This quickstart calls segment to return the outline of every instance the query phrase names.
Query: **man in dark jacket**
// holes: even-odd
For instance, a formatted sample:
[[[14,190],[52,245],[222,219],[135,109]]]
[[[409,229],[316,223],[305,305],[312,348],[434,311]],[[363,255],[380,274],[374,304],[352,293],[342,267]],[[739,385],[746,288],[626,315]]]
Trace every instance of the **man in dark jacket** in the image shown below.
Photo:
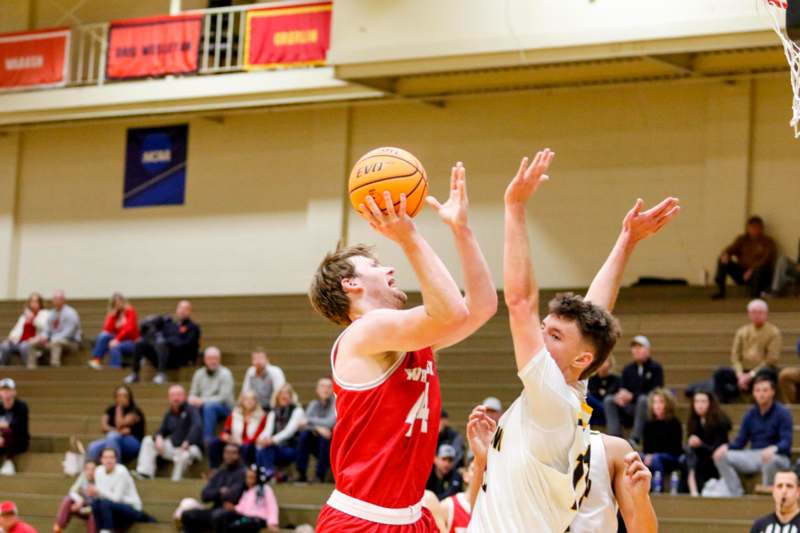
[[[447,443],[438,448],[438,451],[433,464],[432,470],[426,485],[426,489],[432,492],[441,500],[454,495],[462,491],[464,483],[461,474],[455,467],[454,461],[455,457],[455,449]]]
[[[172,480],[177,482],[181,479],[186,468],[202,457],[202,420],[198,410],[186,402],[186,390],[181,385],[174,385],[169,388],[168,397],[169,406],[163,418],[161,426],[154,437],[146,436],[142,441],[137,464],[136,472],[140,477],[151,478],[155,475],[157,457],[174,462]]]
[[[647,416],[647,398],[651,390],[664,386],[664,378],[662,366],[650,357],[650,340],[643,335],[636,335],[631,342],[631,349],[633,361],[623,369],[621,387],[615,394],[606,396],[603,403],[607,423],[606,432],[611,435],[621,437],[623,421],[627,423],[633,422],[633,430],[631,436],[635,443],[641,443],[645,423]]]
[[[454,467],[459,468],[463,466],[464,450],[464,440],[460,433],[454,429],[449,424],[449,415],[443,408],[441,413],[438,438],[437,443],[437,448],[439,448],[444,444],[448,444],[455,450]]]
[[[25,402],[16,398],[17,394],[15,382],[10,378],[0,379],[0,456],[5,457],[0,470],[0,475],[6,475],[10,476],[16,474],[13,458],[18,455],[27,451],[30,439],[28,407]]]
[[[126,377],[124,381],[129,384],[139,381],[139,374],[143,358],[147,360],[158,370],[152,381],[157,384],[163,384],[166,380],[165,371],[169,368],[179,368],[196,359],[198,354],[201,331],[199,326],[191,320],[192,307],[188,300],[183,300],[178,303],[174,318],[166,316],[155,317],[142,325],[142,338],[136,343],[133,364],[132,373]]]
[[[234,509],[245,489],[247,468],[241,463],[239,448],[234,444],[227,444],[224,449],[222,467],[215,472],[201,492],[201,498],[203,502],[212,504],[212,508],[191,510],[183,512],[181,518],[183,529],[186,533],[200,533],[212,530],[212,524],[218,516]]]

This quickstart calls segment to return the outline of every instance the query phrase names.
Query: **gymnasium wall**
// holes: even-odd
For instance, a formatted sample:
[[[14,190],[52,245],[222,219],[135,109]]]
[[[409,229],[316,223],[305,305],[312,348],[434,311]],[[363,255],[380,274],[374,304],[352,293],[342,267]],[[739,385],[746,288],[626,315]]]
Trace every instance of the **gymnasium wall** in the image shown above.
[[[118,288],[131,295],[230,294],[302,292],[322,254],[334,247],[341,234],[345,170],[356,156],[377,145],[394,144],[413,150],[427,166],[434,194],[444,199],[451,164],[461,158],[468,168],[472,222],[498,282],[501,274],[503,190],[522,156],[547,145],[558,153],[551,180],[533,203],[530,214],[538,274],[544,288],[587,285],[615,239],[623,215],[640,195],[649,205],[668,195],[680,196],[684,210],[672,228],[641,246],[624,280],[629,283],[642,275],[681,277],[698,284],[704,268],[713,270],[716,253],[741,230],[748,206],[764,216],[783,248],[794,252],[800,232],[797,174],[800,153],[787,125],[790,99],[785,79],[756,82],[658,85],[483,96],[451,100],[443,108],[414,102],[365,104],[348,110],[342,107],[290,110],[190,119],[186,206],[121,210],[125,128],[154,122],[118,122],[25,130],[23,134],[16,223],[17,249],[0,268],[16,273],[2,297],[19,297],[34,289],[48,291],[60,285],[75,296],[101,297]],[[373,234],[347,207],[349,242],[373,242],[384,260],[397,266],[401,286],[415,288],[409,267],[391,244]],[[429,208],[419,216],[419,227],[455,270],[457,261],[451,238]],[[753,180],[748,182],[749,95],[754,90]],[[0,188],[16,166],[0,156]],[[3,194],[0,201],[0,247],[8,202]],[[0,152],[8,144],[0,137]]]

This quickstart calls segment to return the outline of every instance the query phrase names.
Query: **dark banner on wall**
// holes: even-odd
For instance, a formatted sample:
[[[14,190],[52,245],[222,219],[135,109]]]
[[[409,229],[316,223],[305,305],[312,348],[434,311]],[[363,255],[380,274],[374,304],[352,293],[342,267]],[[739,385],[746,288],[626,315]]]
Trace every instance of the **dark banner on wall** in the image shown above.
[[[188,125],[128,129],[123,204],[123,208],[166,205],[183,205],[185,196]]]
[[[68,75],[68,64],[70,37],[70,29],[54,29],[46,30],[0,35],[0,90],[39,87],[53,87],[66,85]]]
[[[202,15],[184,15],[182,16],[166,16],[114,21],[110,25],[106,75],[108,79],[127,79],[189,73],[197,72],[199,63],[198,57],[202,27]]]
[[[329,47],[332,3],[328,2],[314,3],[247,11],[247,29],[245,45],[245,68],[249,70],[287,66],[310,65],[320,65],[325,63]]]

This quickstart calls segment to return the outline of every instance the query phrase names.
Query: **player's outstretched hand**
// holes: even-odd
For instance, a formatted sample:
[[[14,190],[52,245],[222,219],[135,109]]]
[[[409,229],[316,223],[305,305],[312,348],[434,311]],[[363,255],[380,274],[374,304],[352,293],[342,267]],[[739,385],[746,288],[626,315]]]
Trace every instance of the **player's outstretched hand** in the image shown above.
[[[439,215],[446,224],[454,229],[467,226],[467,212],[469,203],[466,186],[466,172],[462,162],[458,162],[451,170],[451,176],[449,198],[443,205],[434,196],[427,196],[426,201],[431,207],[437,211]]]
[[[659,231],[680,212],[680,202],[678,198],[671,197],[667,197],[658,204],[650,209],[642,211],[644,204],[643,199],[638,199],[633,207],[626,215],[623,221],[623,232],[635,243],[651,236]]]
[[[497,424],[492,418],[487,415],[485,406],[481,405],[473,409],[469,417],[467,428],[467,437],[470,448],[476,459],[480,465],[485,465],[489,449],[491,445],[493,436],[497,428]]]
[[[517,173],[508,186],[505,193],[505,200],[506,204],[524,204],[536,191],[541,184],[549,179],[547,171],[555,155],[556,154],[548,148],[538,152],[531,162],[527,157],[523,158]]]
[[[630,452],[624,456],[625,470],[624,482],[635,499],[646,498],[649,496],[651,485],[651,473],[648,467],[645,466],[637,452]]]
[[[400,195],[399,205],[395,207],[392,201],[391,195],[388,191],[384,191],[384,204],[387,208],[385,214],[377,204],[371,195],[366,196],[366,204],[360,204],[359,209],[359,213],[367,220],[371,227],[381,234],[390,239],[397,242],[401,242],[415,232],[415,226],[411,218],[406,211],[406,198],[404,193]]]

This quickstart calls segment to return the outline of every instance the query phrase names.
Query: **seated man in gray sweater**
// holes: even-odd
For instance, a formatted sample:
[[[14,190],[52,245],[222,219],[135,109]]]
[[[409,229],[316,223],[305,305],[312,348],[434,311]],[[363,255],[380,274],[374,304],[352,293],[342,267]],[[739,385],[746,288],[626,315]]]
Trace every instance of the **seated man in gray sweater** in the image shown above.
[[[330,378],[321,378],[318,382],[316,389],[317,398],[309,403],[306,412],[306,419],[299,434],[296,465],[299,474],[297,481],[302,482],[307,482],[307,469],[310,455],[314,455],[318,459],[315,474],[315,481],[324,482],[330,463],[330,450],[332,433],[336,420],[335,399],[333,395],[333,385]]]
[[[67,304],[64,291],[56,290],[51,298],[53,307],[48,317],[46,330],[43,335],[30,344],[27,362],[29,368],[35,368],[39,359],[48,351],[50,355],[50,364],[54,367],[61,366],[62,354],[75,353],[80,349],[81,335],[82,335],[79,315],[75,309]]]
[[[221,352],[217,347],[211,346],[204,351],[204,366],[198,369],[193,376],[189,396],[189,404],[200,410],[203,423],[203,438],[206,445],[214,438],[218,423],[227,419],[234,404],[234,379],[229,369],[221,365]]]

